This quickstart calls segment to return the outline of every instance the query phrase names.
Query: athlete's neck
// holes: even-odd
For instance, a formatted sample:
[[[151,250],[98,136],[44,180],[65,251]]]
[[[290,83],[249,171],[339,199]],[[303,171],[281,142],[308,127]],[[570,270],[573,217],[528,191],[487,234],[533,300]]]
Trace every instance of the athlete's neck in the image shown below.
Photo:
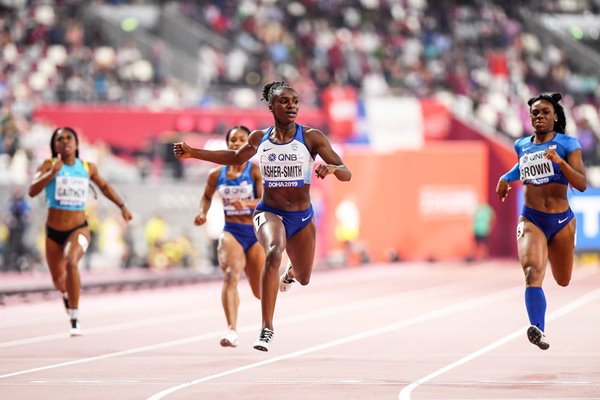
[[[545,143],[551,141],[555,136],[555,132],[552,130],[548,131],[535,131],[535,135],[533,141],[534,143],[539,144]]]
[[[290,124],[286,125],[279,125],[276,121],[274,132],[274,136],[280,139],[285,139],[290,137],[291,136],[295,135],[296,127],[296,123],[294,122]]]

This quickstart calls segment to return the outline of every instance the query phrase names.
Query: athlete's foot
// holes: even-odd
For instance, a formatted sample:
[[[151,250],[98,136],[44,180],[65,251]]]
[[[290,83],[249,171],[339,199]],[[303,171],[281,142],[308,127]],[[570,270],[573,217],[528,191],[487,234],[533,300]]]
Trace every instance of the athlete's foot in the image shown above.
[[[82,336],[82,333],[80,325],[78,319],[71,319],[70,322],[71,325],[70,330],[70,336],[73,337]]]
[[[543,350],[547,350],[550,346],[547,340],[547,338],[543,331],[542,331],[536,326],[533,325],[528,328],[527,333],[528,340],[533,344]]]
[[[261,330],[259,337],[255,342],[253,347],[258,350],[266,352],[268,351],[273,338],[274,333],[275,332],[267,328],[265,328]]]
[[[295,281],[295,279],[290,277],[289,274],[292,269],[292,265],[290,262],[287,268],[286,267],[286,272],[280,276],[279,291],[281,292],[285,292],[289,290],[291,286]]]
[[[224,347],[237,347],[238,343],[238,336],[236,331],[231,329],[229,329],[226,334],[222,337],[220,341],[220,345]]]

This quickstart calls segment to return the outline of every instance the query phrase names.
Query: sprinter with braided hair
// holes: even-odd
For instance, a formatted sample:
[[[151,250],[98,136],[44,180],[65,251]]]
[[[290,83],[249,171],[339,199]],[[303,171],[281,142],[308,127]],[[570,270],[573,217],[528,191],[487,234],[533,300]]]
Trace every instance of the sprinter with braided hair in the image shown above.
[[[542,287],[547,263],[549,261],[554,279],[561,286],[567,286],[571,278],[574,260],[576,223],[574,215],[570,208],[567,196],[567,187],[570,186],[582,192],[586,189],[587,183],[580,142],[565,134],[566,120],[564,110],[559,102],[562,97],[560,93],[542,94],[528,101],[531,123],[535,133],[517,140],[514,147],[519,160],[516,165],[499,179],[496,190],[500,199],[504,202],[510,189],[509,182],[521,179],[524,185],[524,205],[517,225],[517,235],[519,259],[525,275],[526,286],[525,295],[525,303],[530,323],[527,333],[529,341],[543,350],[549,349],[549,345],[545,332],[545,322],[546,300]]]
[[[284,82],[278,81],[265,85],[262,93],[274,118],[274,126],[267,129],[253,131],[244,146],[237,150],[226,150],[212,151],[193,148],[183,142],[174,144],[174,154],[179,158],[194,158],[227,165],[241,165],[258,153],[264,189],[261,201],[256,207],[253,218],[256,235],[267,255],[261,278],[262,330],[253,348],[268,352],[274,333],[273,318],[277,292],[287,290],[293,282],[297,281],[302,285],[308,284],[311,276],[315,254],[316,232],[313,210],[309,193],[314,160],[318,154],[325,162],[314,169],[316,177],[321,179],[333,174],[339,181],[350,181],[351,173],[340,157],[333,149],[328,139],[320,130],[297,124],[296,119],[299,109],[299,94]],[[279,270],[284,249],[290,258],[290,264],[279,280]]]

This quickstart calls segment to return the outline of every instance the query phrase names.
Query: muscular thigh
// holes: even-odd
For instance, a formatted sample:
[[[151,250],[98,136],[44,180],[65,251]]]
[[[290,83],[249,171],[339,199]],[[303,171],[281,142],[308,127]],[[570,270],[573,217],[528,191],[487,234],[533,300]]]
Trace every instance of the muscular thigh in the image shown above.
[[[77,262],[83,255],[89,246],[91,238],[90,231],[88,227],[83,227],[71,233],[64,246],[65,259]]]
[[[45,247],[46,260],[52,276],[55,280],[65,273],[65,265],[66,261],[64,253],[64,248],[59,244],[52,240],[53,239],[46,238]]]
[[[555,274],[559,271],[568,271],[572,270],[575,248],[576,219],[572,219],[569,224],[554,235],[548,244],[548,253],[549,259],[552,269]]]
[[[259,242],[263,247],[265,252],[269,252],[275,250],[283,252],[285,248],[286,242],[285,228],[281,219],[276,215],[270,212],[263,211],[255,214],[253,218],[254,227],[257,238]]]
[[[236,271],[241,271],[245,263],[245,257],[242,245],[240,244],[230,232],[223,232],[219,239],[218,248],[217,248],[219,264],[221,268],[233,267]]]
[[[287,243],[286,250],[295,271],[311,271],[314,260],[316,237],[316,227],[314,221],[312,222],[292,237],[288,238]]]
[[[532,267],[537,270],[543,270],[546,265],[548,257],[547,239],[543,232],[531,222],[523,217],[520,216],[517,231],[518,254],[520,262],[523,267]]]

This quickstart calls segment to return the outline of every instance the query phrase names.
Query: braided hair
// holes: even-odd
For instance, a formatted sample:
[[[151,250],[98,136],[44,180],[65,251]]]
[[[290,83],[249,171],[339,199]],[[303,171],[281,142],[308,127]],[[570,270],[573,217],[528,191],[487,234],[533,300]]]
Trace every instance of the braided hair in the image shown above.
[[[282,81],[273,81],[275,82],[268,83],[264,85],[262,93],[262,96],[261,100],[266,100],[270,105],[272,101],[274,96],[274,93],[284,88],[286,88],[290,87],[286,82]]]
[[[53,159],[54,158],[56,158],[58,154],[57,150],[56,152],[54,141],[56,136],[60,134],[60,132],[64,130],[68,131],[74,136],[77,147],[75,154],[75,158],[79,158],[79,142],[77,134],[73,128],[67,127],[57,127],[52,134],[50,141],[50,146]]]
[[[554,110],[557,115],[557,121],[554,122],[553,131],[562,133],[566,135],[566,118],[563,106],[558,102],[562,99],[562,95],[559,93],[551,93],[549,94],[541,94],[536,97],[529,99],[527,103],[531,111],[531,107],[536,101],[543,100],[548,102],[553,105]]]

